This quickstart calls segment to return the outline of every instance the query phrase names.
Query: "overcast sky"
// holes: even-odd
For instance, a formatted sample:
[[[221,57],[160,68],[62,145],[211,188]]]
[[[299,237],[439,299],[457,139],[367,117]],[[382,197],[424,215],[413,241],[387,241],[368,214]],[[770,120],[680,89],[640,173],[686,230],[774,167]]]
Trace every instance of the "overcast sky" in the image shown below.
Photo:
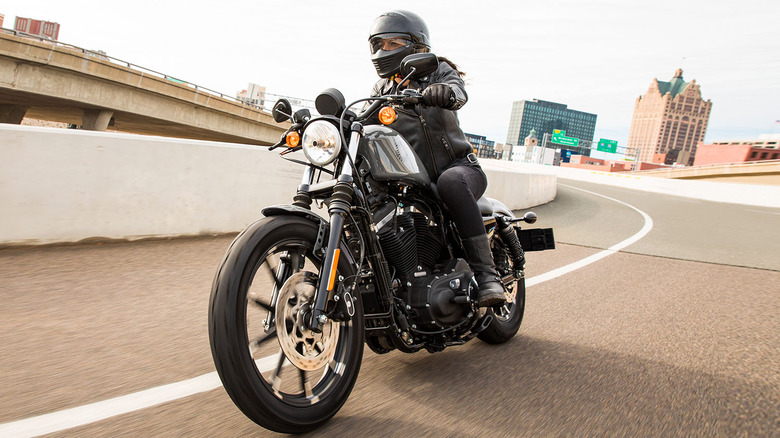
[[[0,3],[6,28],[12,28],[16,16],[60,22],[60,41],[89,49],[102,50],[111,56],[234,96],[250,82],[266,86],[268,92],[311,99],[328,86],[342,90],[348,101],[366,97],[377,77],[370,60],[367,41],[369,26],[375,17],[388,9],[407,9],[420,14],[428,24],[434,52],[454,60],[467,74],[468,103],[459,113],[463,129],[501,143],[505,142],[512,101],[535,98],[567,104],[569,108],[598,114],[595,137],[615,139],[625,146],[636,98],[646,92],[653,78],[668,82],[677,68],[683,68],[685,81],[697,80],[704,98],[714,102],[705,141],[757,138],[761,134],[780,133],[780,13],[779,0],[708,1],[674,0],[635,1],[625,0],[409,1],[375,2],[359,1],[191,1],[142,0],[115,3],[89,0],[37,0]]]

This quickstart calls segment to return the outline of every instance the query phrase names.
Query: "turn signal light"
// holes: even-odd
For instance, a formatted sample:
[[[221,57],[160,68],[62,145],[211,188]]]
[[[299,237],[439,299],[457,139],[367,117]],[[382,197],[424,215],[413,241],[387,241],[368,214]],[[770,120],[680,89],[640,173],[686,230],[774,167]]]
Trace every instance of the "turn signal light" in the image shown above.
[[[388,125],[393,123],[397,118],[397,113],[392,107],[386,106],[379,111],[378,116],[380,122],[384,125]]]
[[[300,136],[297,131],[292,131],[286,135],[286,143],[290,148],[295,147],[299,145],[300,141]]]

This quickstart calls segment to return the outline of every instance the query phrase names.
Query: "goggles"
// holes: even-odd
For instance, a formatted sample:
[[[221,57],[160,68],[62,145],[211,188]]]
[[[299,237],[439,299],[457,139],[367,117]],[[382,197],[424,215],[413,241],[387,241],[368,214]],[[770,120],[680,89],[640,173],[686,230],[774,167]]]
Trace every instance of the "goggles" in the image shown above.
[[[412,39],[407,34],[383,34],[385,35],[373,37],[369,39],[371,54],[376,54],[379,50],[392,51],[412,45],[413,43]]]

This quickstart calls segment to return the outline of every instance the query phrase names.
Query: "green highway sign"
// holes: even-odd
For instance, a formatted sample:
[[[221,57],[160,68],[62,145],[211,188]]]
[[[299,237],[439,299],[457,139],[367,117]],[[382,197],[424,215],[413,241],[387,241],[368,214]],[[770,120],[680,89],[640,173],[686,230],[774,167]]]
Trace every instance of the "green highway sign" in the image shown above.
[[[579,146],[579,138],[567,137],[565,135],[565,131],[555,130],[552,135],[551,141],[554,143],[567,146]]]
[[[612,153],[617,153],[617,141],[615,140],[603,139],[603,138],[598,141],[597,151],[600,151]]]

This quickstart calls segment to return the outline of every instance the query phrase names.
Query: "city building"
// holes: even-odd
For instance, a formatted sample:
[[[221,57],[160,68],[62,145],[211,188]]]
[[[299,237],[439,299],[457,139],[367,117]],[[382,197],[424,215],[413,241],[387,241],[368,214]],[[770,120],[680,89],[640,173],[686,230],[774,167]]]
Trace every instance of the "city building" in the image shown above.
[[[21,17],[16,17],[14,26],[14,30],[36,36],[49,39],[56,41],[58,38],[60,27],[59,23],[39,20]]]
[[[518,146],[534,129],[540,143],[543,143],[544,134],[552,134],[555,129],[566,131],[566,136],[591,141],[593,140],[597,115],[567,108],[567,105],[537,99],[517,101],[513,103],[506,143]]]
[[[481,158],[493,158],[495,155],[495,142],[491,140],[487,140],[485,136],[482,136],[468,133],[464,133],[467,139],[472,146],[476,155]]]
[[[669,167],[669,166],[653,163],[644,162],[636,163],[630,161],[618,160],[606,160],[594,158],[584,155],[572,155],[569,162],[561,162],[560,167],[567,167],[585,169],[604,172],[626,172],[634,170],[648,170]]]
[[[538,138],[536,136],[536,130],[531,129],[530,133],[525,138],[522,145],[519,145],[511,148],[511,161],[528,163],[531,162],[534,155],[534,151],[538,148],[539,144]]]
[[[259,108],[263,108],[265,102],[266,92],[266,88],[257,84],[249,83],[247,89],[243,90],[236,95],[237,101],[238,100]]]
[[[0,28],[3,27],[4,18],[4,14],[2,13],[0,13]]]
[[[682,70],[678,68],[670,82],[659,81],[655,78],[645,94],[638,97],[636,101],[628,139],[627,147],[639,149],[639,161],[658,161],[657,154],[663,154],[665,164],[677,164],[691,165],[694,161],[698,143],[703,141],[706,131],[712,105],[710,100],[705,101],[701,96],[700,87],[695,80],[685,83]]]
[[[738,163],[753,161],[757,161],[776,160],[780,159],[780,135],[761,135],[758,140],[743,140],[727,142],[717,142],[709,144],[700,143],[697,147],[696,155],[693,164],[694,166],[715,164]]]

